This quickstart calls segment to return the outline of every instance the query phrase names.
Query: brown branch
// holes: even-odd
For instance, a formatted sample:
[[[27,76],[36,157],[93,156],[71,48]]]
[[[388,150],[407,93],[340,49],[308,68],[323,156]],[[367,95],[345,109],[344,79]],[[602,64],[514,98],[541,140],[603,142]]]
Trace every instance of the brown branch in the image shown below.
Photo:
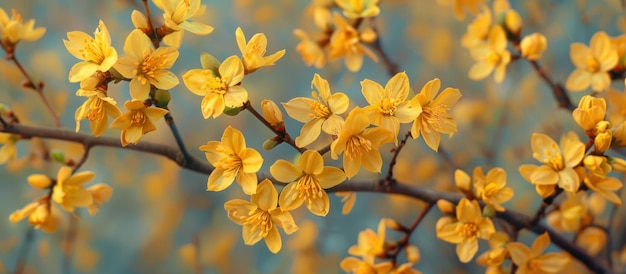
[[[160,42],[156,29],[154,28],[151,13],[149,7],[148,1],[146,0],[142,0],[143,7],[145,12],[146,12],[146,17],[148,22],[148,26],[153,35],[146,33],[151,39],[152,44],[153,43],[154,48],[159,48]]]
[[[88,146],[101,146],[119,148],[149,153],[163,156],[175,162],[182,168],[208,175],[213,171],[213,167],[194,158],[186,160],[182,154],[176,147],[148,142],[142,142],[133,146],[122,147],[118,138],[104,137],[94,137],[90,135],[76,133],[68,130],[36,127],[21,125],[10,125],[9,127],[0,129],[0,132],[19,134],[29,137],[39,137],[81,143]],[[434,205],[440,198],[456,204],[464,195],[454,193],[442,192],[422,187],[400,183],[393,179],[384,188],[378,180],[364,181],[347,181],[326,191],[331,192],[343,191],[387,193],[398,194],[415,198]],[[549,233],[553,243],[579,260],[592,271],[598,273],[610,273],[606,266],[562,236],[539,223],[531,224],[532,217],[510,210],[502,213],[497,213],[497,217],[506,221],[517,228],[525,228],[535,233],[540,234],[545,232]],[[259,180],[270,176],[261,174]]]
[[[533,68],[544,82],[549,85],[552,90],[553,95],[558,103],[559,107],[567,109],[573,111],[576,107],[572,104],[568,95],[562,85],[554,82],[543,68],[539,64],[537,61],[529,60],[528,61]]]
[[[301,148],[296,145],[295,142],[286,131],[282,131],[275,128],[255,109],[248,100],[243,106],[244,109],[246,109],[258,120],[274,133],[281,138],[282,141],[290,145],[299,152],[302,153],[307,150],[305,148]]]
[[[43,81],[41,81],[36,85],[31,76],[22,65],[15,55],[14,48],[10,48],[5,45],[1,40],[0,42],[0,46],[6,53],[6,60],[12,61],[26,79],[26,82],[22,85],[26,88],[28,88],[36,92],[39,97],[44,104],[46,109],[54,121],[56,126],[60,128],[63,126],[58,116],[54,111],[52,107],[42,91],[45,85]]]
[[[390,161],[386,179],[387,183],[393,179],[393,169],[397,162],[397,158],[400,152],[404,147],[408,138],[412,135],[410,131],[406,133],[404,137],[400,142],[394,149],[393,147],[393,155]]]
[[[400,240],[397,245],[396,248],[389,256],[394,266],[397,264],[397,256],[399,255],[400,251],[404,249],[409,245],[409,241],[412,234],[428,213],[432,208],[434,204],[429,203],[406,231],[404,236]]]

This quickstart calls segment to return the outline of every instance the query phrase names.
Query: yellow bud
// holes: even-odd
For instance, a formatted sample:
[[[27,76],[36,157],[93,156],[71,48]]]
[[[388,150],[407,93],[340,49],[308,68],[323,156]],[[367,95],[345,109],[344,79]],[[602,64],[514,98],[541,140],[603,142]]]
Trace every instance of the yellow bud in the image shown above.
[[[284,131],[284,122],[282,112],[274,102],[270,100],[263,100],[261,103],[262,111],[265,118],[272,126],[273,127],[278,130]]]
[[[384,224],[385,227],[398,231],[403,231],[404,229],[404,227],[394,219],[388,218],[383,218]]]
[[[412,245],[408,245],[405,250],[407,259],[409,262],[415,264],[419,262],[421,258],[421,256],[419,250],[416,246]]]
[[[597,124],[604,120],[606,112],[606,102],[604,98],[598,98],[587,95],[582,97],[577,108],[573,111],[572,115],[574,119],[584,130],[589,131],[595,128]]]
[[[30,175],[27,179],[28,182],[32,187],[40,189],[44,189],[49,188],[52,182],[51,179],[47,176],[42,174],[33,174],[35,175]]]
[[[612,135],[610,130],[606,131],[596,135],[594,139],[595,152],[596,151],[601,153],[605,151],[610,147],[612,139]]]
[[[612,170],[611,166],[608,162],[607,158],[604,156],[589,155],[584,158],[583,162],[585,166],[589,172],[598,177],[606,177],[606,174]]]
[[[324,30],[330,28],[332,25],[331,19],[331,15],[329,9],[324,7],[320,7],[315,9],[314,14],[314,21],[315,23],[319,28]]]
[[[452,203],[446,200],[441,199],[437,201],[436,204],[440,211],[445,214],[454,214],[455,212],[455,208],[456,206]]]
[[[360,34],[360,40],[366,43],[370,43],[375,41],[377,38],[377,34],[373,29],[368,27],[369,28],[365,28]]]
[[[504,25],[506,30],[518,38],[518,34],[519,36],[522,25],[522,21],[520,16],[515,10],[509,9],[506,13],[504,20]]]
[[[262,146],[264,150],[270,150],[272,149],[281,143],[282,142],[277,141],[276,138],[272,138],[265,140]]]
[[[626,160],[620,158],[614,157],[610,157],[608,161],[608,163],[612,166],[613,170],[620,172],[626,172]]]
[[[520,45],[521,49],[521,56],[529,60],[539,60],[542,56],[543,52],[547,49],[547,40],[545,36],[539,33],[533,33],[523,38]]]

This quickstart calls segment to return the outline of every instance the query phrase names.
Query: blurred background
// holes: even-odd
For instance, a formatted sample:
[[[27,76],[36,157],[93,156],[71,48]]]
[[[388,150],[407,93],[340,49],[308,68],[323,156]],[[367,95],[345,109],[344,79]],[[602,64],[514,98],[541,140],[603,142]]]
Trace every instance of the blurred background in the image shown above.
[[[82,146],[70,143],[35,139],[18,143],[18,160],[0,168],[0,273],[12,272],[29,236],[25,273],[168,273],[192,273],[199,269],[203,273],[340,273],[339,262],[356,242],[358,232],[368,228],[375,229],[381,217],[393,218],[407,225],[422,211],[424,203],[398,196],[358,193],[355,207],[349,215],[342,215],[340,198],[331,193],[331,213],[325,218],[313,216],[303,207],[293,213],[300,230],[291,236],[282,234],[283,248],[278,255],[271,254],[262,242],[250,247],[243,244],[240,227],[227,218],[222,203],[233,198],[248,199],[237,185],[222,192],[206,192],[206,175],[180,169],[176,164],[162,157],[96,146],[81,170],[92,170],[98,175],[93,183],[106,182],[114,188],[113,198],[93,218],[84,210],[78,210],[79,220],[63,214],[64,222],[53,235],[37,231],[29,235],[27,222],[9,223],[8,215],[46,193],[30,187],[26,182],[28,174],[39,173],[55,176],[60,165],[40,160],[41,147],[62,150],[72,159],[80,159]],[[482,165],[484,170],[498,165],[507,171],[508,185],[515,189],[515,198],[504,206],[528,214],[533,213],[540,201],[532,185],[519,176],[518,165],[536,162],[531,158],[530,137],[533,132],[544,132],[556,139],[563,133],[574,129],[583,138],[584,132],[576,126],[567,110],[559,109],[549,90],[526,61],[514,62],[508,65],[505,82],[496,85],[491,76],[480,82],[469,81],[467,72],[473,63],[467,50],[460,45],[460,40],[473,16],[469,14],[461,22],[455,18],[452,7],[432,1],[384,0],[380,5],[381,13],[376,22],[383,48],[409,77],[412,89],[418,92],[425,83],[434,78],[441,79],[442,87],[460,88],[463,96],[453,111],[460,130],[451,138],[442,138],[442,146],[467,173]],[[181,77],[187,70],[200,67],[199,54],[206,51],[221,60],[239,53],[235,40],[235,28],[241,26],[247,38],[260,31],[268,37],[268,54],[286,48],[286,54],[275,66],[261,69],[243,79],[252,103],[258,110],[263,99],[285,102],[296,96],[310,96],[312,76],[317,73],[329,81],[332,91],[345,91],[354,105],[365,106],[359,82],[366,78],[385,84],[389,77],[382,66],[366,58],[362,69],[356,73],[348,72],[341,60],[329,62],[322,70],[305,66],[295,47],[299,41],[292,33],[295,28],[314,30],[311,1],[285,0],[255,1],[249,0],[203,1],[207,7],[206,14],[198,20],[216,28],[208,37],[185,33],[179,59],[171,70]],[[77,60],[67,52],[62,42],[68,31],[81,31],[92,35],[101,18],[110,30],[113,45],[122,57],[125,37],[133,28],[130,18],[133,9],[142,10],[141,1],[1,0],[0,5],[8,14],[13,7],[26,19],[35,18],[37,26],[47,27],[46,35],[40,41],[19,43],[16,54],[35,78],[46,82],[45,92],[67,128],[74,129],[74,111],[84,100],[74,95],[79,86],[68,82],[68,71]],[[540,62],[555,81],[563,83],[573,68],[569,56],[569,44],[575,42],[587,43],[596,30],[604,30],[611,36],[619,36],[625,29],[623,8],[620,0],[558,1],[531,0],[511,2],[523,19],[522,35],[541,31],[548,39],[548,48]],[[293,159],[298,152],[284,143],[271,151],[262,151],[262,142],[274,136],[248,113],[203,120],[200,110],[201,98],[188,91],[182,83],[171,91],[170,109],[187,146],[194,156],[204,160],[204,155],[196,148],[212,140],[219,140],[225,127],[230,125],[243,131],[248,145],[262,152],[265,160],[262,170],[265,174],[276,159]],[[446,191],[454,191],[453,168],[418,139],[410,142],[401,154],[395,171],[400,181]],[[434,224],[442,213],[433,209],[410,240],[421,249],[422,259],[415,267],[426,273],[472,273],[485,271],[474,263],[460,264],[453,250],[456,246],[436,240]],[[0,101],[13,109],[23,124],[53,127],[53,123],[35,94],[21,87],[23,79],[12,63],[0,60]],[[143,136],[142,140],[175,146],[175,141],[162,119],[157,124],[158,130]],[[110,86],[109,94],[120,104],[129,99],[127,82]],[[302,125],[284,115],[289,133],[296,137]],[[624,246],[623,236],[617,233],[613,245],[616,250]],[[161,22],[161,11],[151,4],[153,18]],[[378,178],[378,174],[361,172],[357,179]],[[535,236],[522,231],[520,241],[531,242]],[[381,148],[385,160],[391,158],[390,145]],[[104,135],[118,137],[120,132],[109,129]],[[575,105],[583,93],[570,94]],[[90,133],[88,123],[83,121],[81,132]],[[326,139],[312,146],[316,148],[326,145]],[[67,261],[67,250],[73,250],[73,258]],[[479,254],[489,247],[482,241]],[[411,125],[403,125],[401,132],[409,130]],[[402,236],[389,232],[389,238]],[[614,88],[624,89],[617,81]],[[621,224],[615,231],[623,231]]]

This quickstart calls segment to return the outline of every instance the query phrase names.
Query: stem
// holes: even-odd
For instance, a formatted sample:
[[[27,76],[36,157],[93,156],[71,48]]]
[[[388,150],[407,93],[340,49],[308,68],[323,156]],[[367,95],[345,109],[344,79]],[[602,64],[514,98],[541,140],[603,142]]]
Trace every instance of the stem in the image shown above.
[[[83,154],[81,158],[73,167],[72,173],[75,173],[86,161],[89,156],[89,154],[91,147],[90,145],[84,145],[84,150]]]
[[[173,117],[169,111],[168,113],[166,113],[164,117],[166,122],[170,129],[176,141],[178,147],[184,159],[184,161],[190,161],[192,157],[187,150],[181,135],[178,130]]]
[[[406,133],[404,137],[400,142],[397,147],[396,146],[393,150],[394,153],[390,161],[389,168],[387,173],[386,180],[388,182],[392,181],[393,175],[393,169],[397,162],[397,158],[400,152],[404,147],[408,138],[412,135],[410,131]]]
[[[575,108],[565,90],[560,84],[556,84],[550,77],[544,69],[539,65],[538,61],[528,60],[528,61],[539,76],[543,79],[545,83],[549,85],[552,90],[553,95],[555,98],[560,108],[561,107],[573,111]]]
[[[45,85],[41,80],[37,85],[34,83],[33,79],[29,73],[25,69],[17,58],[14,52],[14,49],[9,49],[4,43],[0,41],[0,46],[6,53],[6,59],[13,62],[23,75],[26,79],[26,82],[22,85],[26,88],[28,88],[36,92],[39,97],[44,104],[45,108],[53,119],[56,127],[62,128],[63,126],[58,116],[54,111],[48,100],[46,98],[43,92],[43,89]]]
[[[294,141],[290,136],[290,135],[283,131],[278,130],[271,125],[258,111],[256,111],[250,102],[251,101],[246,101],[248,102],[244,103],[243,108],[248,110],[251,114],[252,113],[255,118],[261,122],[269,129],[273,132],[283,140],[283,142],[287,143],[297,150],[298,152],[302,153],[307,150],[305,149],[307,148],[301,148],[296,145]]]
[[[19,274],[23,273],[25,264],[26,258],[28,255],[31,246],[32,246],[34,238],[34,228],[29,226],[26,232],[24,241],[21,246],[18,255],[16,266],[16,268],[14,272],[15,274]]]
[[[548,197],[543,200],[541,205],[540,206],[537,210],[535,214],[530,221],[529,225],[536,225],[544,215],[547,208],[549,206],[553,203],[555,199],[559,194],[563,192],[563,189],[559,188],[558,187],[554,194]]]
[[[398,244],[397,247],[391,255],[390,253],[392,264],[394,267],[397,263],[397,256],[399,255],[400,251],[404,249],[408,246],[410,238],[412,234],[428,213],[432,208],[434,204],[428,203],[426,207],[414,221],[405,233],[405,234]]]
[[[148,3],[148,0],[142,0],[143,7],[146,14],[146,16],[148,23],[149,28],[152,32],[152,35],[149,35],[153,44],[154,48],[159,48],[160,44],[160,41],[159,41],[157,32],[153,25],[151,14]]]

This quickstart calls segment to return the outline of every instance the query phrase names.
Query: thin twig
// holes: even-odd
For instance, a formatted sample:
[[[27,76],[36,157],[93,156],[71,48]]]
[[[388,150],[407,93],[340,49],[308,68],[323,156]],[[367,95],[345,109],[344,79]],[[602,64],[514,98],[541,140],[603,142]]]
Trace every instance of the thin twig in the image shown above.
[[[152,32],[152,35],[149,35],[153,44],[154,48],[159,48],[160,44],[160,40],[158,39],[158,35],[156,29],[154,28],[151,13],[149,7],[148,0],[142,0],[143,7],[146,14],[147,22],[148,20],[148,26]]]
[[[571,101],[563,86],[554,82],[543,68],[539,65],[538,61],[528,60],[528,61],[539,76],[543,79],[545,83],[549,85],[552,90],[553,95],[555,98],[560,108],[561,107],[572,111],[576,108],[571,102]]]
[[[305,149],[307,148],[301,148],[297,146],[292,138],[285,131],[281,131],[275,128],[257,111],[254,108],[250,102],[251,101],[246,101],[248,102],[244,103],[243,108],[248,110],[255,118],[261,122],[269,129],[282,139],[283,142],[287,143],[301,153],[302,153],[307,150]]]
[[[396,266],[397,262],[397,256],[399,255],[400,251],[406,249],[409,243],[410,238],[412,234],[428,213],[432,208],[434,204],[429,203],[420,214],[414,221],[405,233],[405,235],[400,240],[397,245],[395,250],[387,256],[391,258],[392,265]]]
[[[91,146],[88,145],[84,145],[84,150],[83,154],[81,158],[77,163],[73,165],[72,169],[72,173],[74,173],[85,163],[89,156],[89,151],[90,153]]]
[[[36,85],[31,76],[22,65],[16,56],[13,49],[10,50],[1,40],[0,42],[0,46],[6,53],[6,60],[12,61],[26,79],[26,81],[23,86],[32,90],[35,91],[40,98],[49,114],[53,119],[55,123],[56,127],[62,128],[63,126],[58,116],[54,111],[52,107],[42,91],[45,85],[43,81],[41,81]]]
[[[29,226],[27,229],[25,236],[24,241],[21,246],[19,251],[16,266],[16,268],[14,272],[15,274],[19,274],[23,273],[27,256],[28,256],[29,251],[34,241],[34,228]]]
[[[546,209],[552,204],[557,196],[563,192],[563,189],[557,187],[556,192],[542,200],[542,202],[540,206],[536,211],[536,212],[530,220],[530,225],[534,225],[538,223],[540,220],[545,214]]]
[[[177,145],[185,160],[186,161],[190,160],[192,157],[187,150],[181,135],[177,128],[176,123],[175,125],[174,119],[170,112],[169,112],[165,114],[164,118],[172,133],[176,141]]]
[[[397,158],[400,152],[404,147],[408,138],[412,135],[410,131],[406,133],[404,137],[400,142],[393,150],[394,153],[390,161],[386,179],[388,182],[392,181],[393,175],[393,169],[397,162]]]

